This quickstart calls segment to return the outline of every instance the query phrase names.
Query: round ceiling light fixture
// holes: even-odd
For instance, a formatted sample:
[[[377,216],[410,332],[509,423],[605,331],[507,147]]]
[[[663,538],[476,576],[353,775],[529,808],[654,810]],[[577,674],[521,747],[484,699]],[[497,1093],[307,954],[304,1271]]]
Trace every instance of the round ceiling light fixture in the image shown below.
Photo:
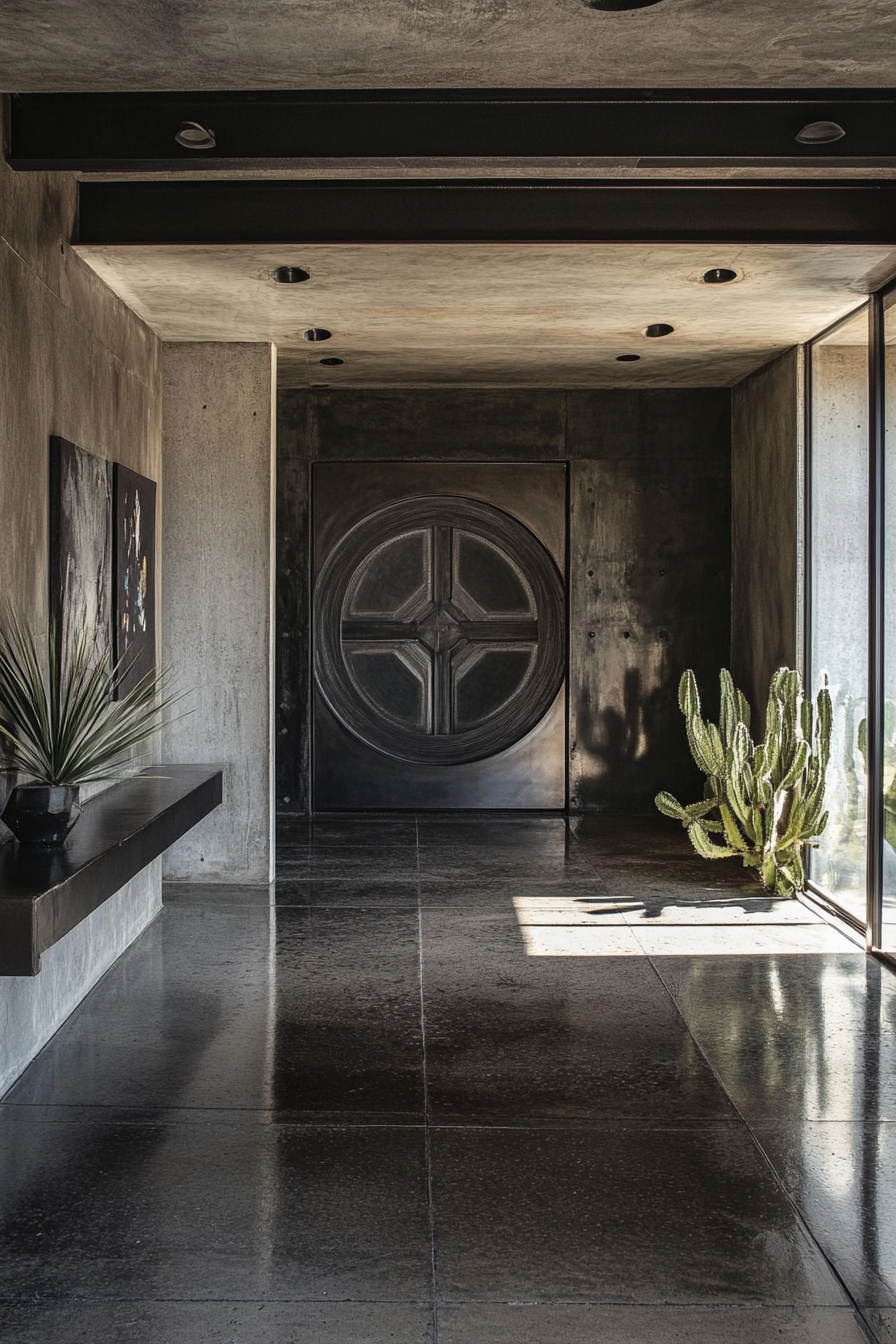
[[[642,330],[642,334],[646,337],[653,338],[658,338],[668,336],[674,332],[674,327],[667,323],[658,322],[649,325]]]
[[[313,327],[305,330],[302,334],[304,340],[311,342],[316,342],[325,341],[331,338],[332,334],[328,329]]]
[[[286,284],[292,284],[304,282],[310,279],[310,273],[302,267],[291,265],[282,265],[275,268],[272,272],[272,277],[277,283]]]
[[[738,278],[738,273],[733,269],[721,267],[716,267],[710,269],[703,273],[702,278],[703,283],[711,285],[725,284],[730,283]]]
[[[584,0],[586,7],[594,10],[608,12],[617,12],[634,10],[644,8],[659,3],[661,0]]]
[[[216,139],[213,130],[196,122],[183,122],[174,137],[177,144],[185,148],[193,150],[208,150],[216,147]]]
[[[615,357],[617,362],[635,362],[640,360],[642,356],[635,354],[623,354]]]
[[[817,121],[806,125],[798,132],[795,138],[798,143],[805,145],[816,145],[833,143],[843,138],[846,133],[843,127],[832,121]]]
[[[344,365],[344,361],[341,357],[332,356],[330,357],[325,357],[319,360],[320,365],[328,367],[338,367]]]

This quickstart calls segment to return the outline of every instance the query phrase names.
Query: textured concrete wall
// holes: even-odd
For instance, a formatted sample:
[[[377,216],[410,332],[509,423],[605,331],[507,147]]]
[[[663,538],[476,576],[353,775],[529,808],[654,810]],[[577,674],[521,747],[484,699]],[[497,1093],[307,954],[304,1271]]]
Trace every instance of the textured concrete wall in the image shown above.
[[[189,695],[183,705],[190,712],[168,724],[164,736],[165,758],[177,763],[217,761],[225,767],[224,804],[167,852],[164,871],[170,879],[265,883],[273,878],[273,684],[274,348],[268,344],[166,344],[163,356],[164,415],[163,436],[167,499],[163,528],[163,576],[166,592],[162,644],[164,657]]]
[[[460,0],[452,5],[435,0],[374,0],[341,12],[311,3],[300,8],[275,0],[235,5],[231,0],[206,0],[200,8],[172,4],[170,0],[143,0],[139,7],[96,0],[15,0],[0,56],[0,88],[39,90],[369,88],[568,86],[621,88],[798,86],[804,88],[887,86],[893,79],[892,8],[885,0],[845,5],[834,0],[751,0],[750,4],[681,0],[621,13],[594,9],[581,3],[547,5],[544,0]]]
[[[798,481],[800,438],[801,352],[795,348],[735,386],[732,396],[732,673],[762,722],[770,677],[777,666],[796,664],[798,649],[797,578],[799,526]]]
[[[42,956],[40,973],[35,977],[4,977],[0,983],[0,1096],[13,1082],[120,955],[159,913],[161,906],[161,859],[157,859]]]
[[[117,459],[155,480],[161,481],[160,346],[156,338],[69,248],[77,201],[74,177],[61,174],[14,174],[0,161],[0,559],[0,596],[13,602],[29,621],[42,625],[47,614],[48,496],[48,438],[59,434],[98,456]],[[120,952],[160,910],[160,868],[155,864],[46,954],[38,978],[0,978],[0,1091],[38,1051]],[[5,799],[9,780],[0,774],[0,807]],[[10,838],[0,823],[0,841]]]
[[[730,503],[730,395],[726,388],[633,391],[475,390],[288,391],[280,394],[278,420],[278,664],[277,799],[283,809],[303,811],[308,805],[308,463],[313,460],[452,460],[458,463],[458,488],[463,489],[463,462],[479,460],[569,460],[571,464],[570,565],[570,802],[574,808],[648,807],[660,787],[687,790],[700,784],[688,752],[676,701],[680,671],[691,665],[711,691],[729,657]]]

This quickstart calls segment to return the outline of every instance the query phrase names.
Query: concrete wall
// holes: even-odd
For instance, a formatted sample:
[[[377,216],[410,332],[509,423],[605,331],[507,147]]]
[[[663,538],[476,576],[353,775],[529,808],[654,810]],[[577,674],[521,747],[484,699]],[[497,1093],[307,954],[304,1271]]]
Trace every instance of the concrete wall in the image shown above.
[[[155,480],[161,481],[160,347],[156,337],[68,248],[76,207],[75,179],[65,174],[14,174],[0,161],[0,561],[0,594],[39,627],[46,620],[48,577],[48,438],[59,434],[96,455],[117,459]],[[0,977],[0,1091],[19,1072],[121,952],[159,910],[161,898],[160,869],[155,864],[46,954],[39,977]],[[10,781],[0,774],[0,807]],[[0,841],[11,838],[0,824]]]
[[[164,656],[188,694],[181,707],[189,712],[170,723],[163,734],[165,757],[173,763],[220,762],[225,767],[224,804],[165,854],[165,875],[171,879],[266,884],[273,878],[273,690],[274,348],[266,344],[166,344],[163,357],[164,412],[163,435],[167,500],[162,535],[163,567],[166,601],[162,627]]]
[[[801,449],[800,412],[803,352],[794,348],[734,387],[732,394],[732,549],[731,668],[736,684],[743,689],[762,724],[770,677],[778,666],[796,666],[799,653],[797,595],[799,528],[799,460]]]
[[[0,982],[0,1096],[13,1082],[119,956],[160,912],[161,859],[157,859],[42,956],[40,973],[34,977],[4,977]]]
[[[278,399],[278,476],[277,799],[284,809],[304,811],[308,805],[308,561],[309,463],[314,460],[456,460],[462,489],[464,461],[568,460],[571,472],[570,585],[570,801],[575,808],[648,807],[660,787],[687,791],[700,785],[687,748],[677,701],[680,672],[692,665],[703,683],[713,683],[729,656],[730,463],[730,395],[726,388],[633,391],[475,390],[286,391]]]

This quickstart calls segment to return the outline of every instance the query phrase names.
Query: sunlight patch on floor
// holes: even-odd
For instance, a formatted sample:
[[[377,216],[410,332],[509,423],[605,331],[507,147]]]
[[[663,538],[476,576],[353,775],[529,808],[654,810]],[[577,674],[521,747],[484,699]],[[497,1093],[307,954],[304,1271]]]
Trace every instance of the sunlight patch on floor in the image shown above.
[[[658,902],[616,901],[609,897],[575,895],[545,898],[531,895],[515,895],[514,905],[527,955],[545,957],[782,955],[851,952],[861,955],[861,950],[797,901],[782,901],[762,898],[752,901],[723,900],[678,904]]]

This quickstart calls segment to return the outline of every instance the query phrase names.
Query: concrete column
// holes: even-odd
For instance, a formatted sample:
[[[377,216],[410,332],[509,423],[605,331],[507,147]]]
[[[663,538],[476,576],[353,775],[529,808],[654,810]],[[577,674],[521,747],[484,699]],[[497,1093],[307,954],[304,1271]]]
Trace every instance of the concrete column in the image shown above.
[[[173,763],[220,762],[224,768],[224,804],[167,852],[163,875],[172,880],[267,884],[273,878],[273,712],[275,404],[275,350],[271,345],[254,343],[171,343],[163,349],[163,456],[165,488],[162,545],[165,603],[162,630],[162,659],[189,694],[179,708],[190,712],[168,724],[163,737],[163,758]]]

